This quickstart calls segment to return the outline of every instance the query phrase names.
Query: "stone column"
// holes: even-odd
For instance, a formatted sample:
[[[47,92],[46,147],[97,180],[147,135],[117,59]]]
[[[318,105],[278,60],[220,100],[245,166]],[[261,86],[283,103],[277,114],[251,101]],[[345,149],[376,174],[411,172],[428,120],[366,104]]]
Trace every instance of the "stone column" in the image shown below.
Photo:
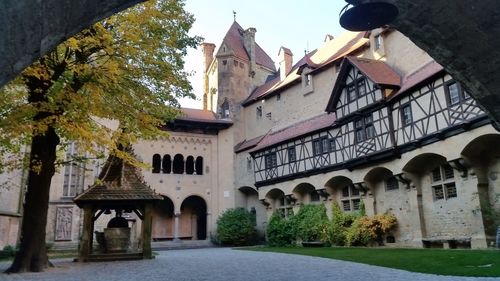
[[[180,242],[179,235],[179,224],[181,213],[175,213],[174,217],[174,237],[173,241],[176,242]]]

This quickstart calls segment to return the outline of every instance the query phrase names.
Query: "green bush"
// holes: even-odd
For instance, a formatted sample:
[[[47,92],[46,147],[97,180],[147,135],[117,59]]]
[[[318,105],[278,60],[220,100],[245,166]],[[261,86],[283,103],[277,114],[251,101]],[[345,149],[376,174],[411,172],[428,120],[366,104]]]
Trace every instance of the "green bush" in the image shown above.
[[[256,241],[257,232],[255,226],[255,216],[243,208],[234,208],[226,210],[218,219],[217,222],[216,240],[220,241],[221,245],[236,246],[253,245]]]
[[[10,245],[6,245],[0,252],[0,259],[4,259],[14,257],[16,253],[16,248]]]
[[[294,228],[292,224],[294,220],[292,215],[292,217],[288,219],[283,217],[278,213],[274,213],[269,220],[266,230],[267,238],[267,244],[272,247],[281,247],[293,245],[296,239],[296,236]]]
[[[347,244],[347,234],[348,230],[353,224],[361,215],[357,213],[349,213],[343,212],[335,201],[332,205],[332,218],[329,223],[324,234],[322,240],[332,245],[339,246],[343,246]]]
[[[299,240],[307,242],[318,241],[325,235],[321,235],[326,231],[328,224],[328,217],[326,213],[326,209],[323,204],[319,205],[314,205],[310,204],[301,206],[296,216],[292,217],[292,224],[294,228],[294,232]]]

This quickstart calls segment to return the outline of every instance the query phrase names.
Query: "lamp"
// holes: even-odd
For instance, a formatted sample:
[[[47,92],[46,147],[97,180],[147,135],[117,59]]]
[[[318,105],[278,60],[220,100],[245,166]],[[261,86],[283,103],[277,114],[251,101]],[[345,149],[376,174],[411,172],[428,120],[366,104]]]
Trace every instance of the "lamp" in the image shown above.
[[[399,12],[396,6],[390,3],[367,0],[345,0],[348,4],[340,11],[340,25],[344,28],[351,31],[365,31],[380,27],[390,23],[396,18]]]

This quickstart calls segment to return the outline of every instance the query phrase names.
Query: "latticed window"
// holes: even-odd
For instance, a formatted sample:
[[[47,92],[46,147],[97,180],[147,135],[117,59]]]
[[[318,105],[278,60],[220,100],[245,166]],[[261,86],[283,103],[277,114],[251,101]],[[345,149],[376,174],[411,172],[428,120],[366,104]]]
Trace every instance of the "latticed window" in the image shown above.
[[[74,157],[78,156],[78,151],[77,146],[74,142],[68,145],[68,149],[66,150],[65,159],[66,163],[64,169],[63,197],[74,197],[78,191],[82,189],[83,186],[84,170],[80,163],[74,161]]]
[[[457,198],[457,193],[454,176],[454,170],[449,164],[445,164],[437,167],[431,173],[432,187],[434,199],[435,201],[440,200],[447,200],[451,198]]]
[[[279,203],[279,204],[277,207],[277,212],[283,217],[287,217],[293,215],[293,208],[289,199],[284,195],[277,199]]]
[[[366,116],[366,117],[359,119],[354,122],[355,138],[356,142],[361,142],[375,137],[376,133],[375,128],[373,124],[373,117],[371,116]]]
[[[295,147],[291,147],[287,149],[288,157],[289,162],[295,162],[296,160],[296,151]]]
[[[412,115],[411,108],[410,104],[407,104],[401,107],[401,116],[402,124],[403,126],[407,126],[411,124],[412,122]]]
[[[268,169],[272,168],[277,167],[277,158],[276,153],[270,153],[265,156],[265,168]]]
[[[358,211],[360,207],[360,193],[358,189],[354,188],[354,186],[352,185],[348,185],[343,188],[341,193],[342,197],[341,200],[341,204],[343,211]]]
[[[398,180],[394,177],[389,177],[385,182],[386,187],[386,191],[397,190],[399,189],[399,184]]]
[[[366,80],[364,79],[359,79],[357,82],[357,84],[358,96],[361,97],[367,94],[366,86]]]
[[[312,191],[309,193],[310,197],[310,201],[312,202],[316,202],[320,201],[320,197],[318,192],[315,190],[313,191]]]

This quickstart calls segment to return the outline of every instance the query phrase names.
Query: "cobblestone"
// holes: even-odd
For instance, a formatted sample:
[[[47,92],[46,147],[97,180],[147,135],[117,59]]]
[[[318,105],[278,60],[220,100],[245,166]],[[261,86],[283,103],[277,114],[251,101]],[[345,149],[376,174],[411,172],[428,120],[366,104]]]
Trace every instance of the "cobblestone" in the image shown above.
[[[97,281],[101,280],[112,281],[135,280],[152,281],[159,280],[166,281],[173,280],[177,281],[214,280],[226,281],[285,280],[313,280],[317,281],[328,280],[352,281],[357,280],[412,281],[463,281],[500,280],[500,278],[480,278],[443,276],[415,273],[399,270],[322,258],[274,253],[268,253],[227,249],[229,248],[211,248],[209,249],[177,250],[163,251],[153,260],[146,260],[122,262],[84,263],[74,263],[67,259],[54,260],[55,267],[43,273],[11,274],[13,275],[0,274],[0,280],[5,281],[17,280],[58,281],[78,281],[88,280]],[[8,267],[9,263],[3,261],[0,265],[0,270],[3,271]]]

